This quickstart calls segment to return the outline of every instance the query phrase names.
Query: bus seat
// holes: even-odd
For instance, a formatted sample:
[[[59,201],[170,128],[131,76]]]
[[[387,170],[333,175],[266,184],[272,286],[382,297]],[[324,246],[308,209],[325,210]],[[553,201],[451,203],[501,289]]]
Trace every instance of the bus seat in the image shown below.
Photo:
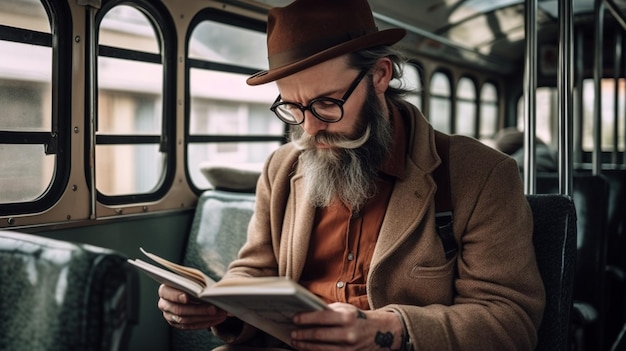
[[[254,209],[255,197],[254,193],[238,193],[219,190],[207,190],[199,198],[183,261],[184,265],[198,266],[214,280],[219,280],[226,273],[228,266],[237,256],[239,250],[246,240],[248,224]]]
[[[604,326],[606,313],[605,306],[605,299],[607,279],[606,266],[606,217],[609,192],[608,183],[605,177],[586,173],[574,173],[573,178],[573,192],[572,197],[575,205],[577,217],[577,248],[576,267],[573,298],[574,306],[571,317],[573,325],[572,336],[579,347],[588,350],[601,350],[604,342]],[[538,193],[546,194],[553,193],[558,193],[558,175],[554,173],[538,173],[536,181]]]
[[[254,174],[226,168],[222,168],[218,170],[214,169],[209,172],[204,172],[208,179],[210,174],[214,176],[209,179],[216,189],[207,190],[199,197],[196,210],[183,258],[182,264],[200,269],[215,280],[219,280],[225,273],[229,265],[237,256],[239,250],[246,240],[248,224],[254,210],[255,198],[254,190],[259,173]],[[209,350],[224,343],[208,331],[189,331],[172,329],[172,349],[177,351],[190,350]]]
[[[138,278],[136,270],[129,268],[125,257],[114,251],[85,244],[77,244],[18,232],[0,231],[0,329],[0,350],[64,351],[69,350],[127,350],[132,325],[138,323]]]
[[[526,195],[532,210],[534,221],[533,241],[539,268],[544,283],[546,294],[546,305],[542,322],[538,332],[538,343],[536,350],[556,351],[568,349],[569,341],[570,310],[572,306],[576,253],[576,214],[574,205],[571,199],[566,195]]]
[[[626,325],[624,325],[613,342],[611,346],[610,351],[619,351],[626,350]]]
[[[609,195],[607,226],[607,267],[608,273],[607,277],[608,283],[607,293],[606,302],[611,305],[610,313],[607,313],[607,317],[605,339],[609,343],[614,342],[618,338],[623,338],[626,320],[626,255],[623,254],[626,247],[626,169],[610,169],[601,171],[603,175],[607,178],[610,190]]]
[[[608,241],[607,262],[619,268],[623,271],[626,271],[626,255],[623,254],[623,250],[626,246],[626,169],[614,169],[610,170],[603,170],[603,174],[608,180],[610,191],[609,196],[607,228],[608,233]]]

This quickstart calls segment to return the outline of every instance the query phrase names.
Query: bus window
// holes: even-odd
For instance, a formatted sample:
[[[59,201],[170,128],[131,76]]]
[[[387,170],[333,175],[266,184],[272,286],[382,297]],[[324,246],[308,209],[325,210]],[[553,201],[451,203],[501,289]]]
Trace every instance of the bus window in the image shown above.
[[[402,79],[402,83],[400,84],[394,79],[391,84],[394,86],[398,86],[408,91],[405,97],[407,101],[421,109],[422,109],[422,80],[418,66],[412,63],[408,63],[402,67],[403,72]]]
[[[623,105],[625,91],[624,86],[624,79],[619,79],[618,88],[618,94],[619,104],[615,107],[615,80],[610,78],[604,78],[601,83],[602,100],[601,105],[602,109],[601,114],[601,145],[602,151],[611,152],[614,146],[614,135],[615,131],[614,114],[615,108],[619,111],[618,116],[624,116]],[[591,152],[594,146],[593,141],[594,86],[592,78],[583,80],[583,116],[582,139],[582,147],[584,152]],[[624,152],[624,118],[619,118],[617,134],[618,139],[617,141],[618,151]]]
[[[162,144],[164,99],[164,67],[161,57],[161,34],[156,32],[154,28],[159,28],[159,23],[154,23],[142,12],[130,5],[119,5],[106,10],[99,27],[98,43],[99,47],[98,68],[98,106],[96,132],[96,185],[98,192],[106,197],[152,193],[158,188],[163,177],[168,156]]]
[[[439,71],[434,73],[431,79],[430,92],[430,106],[429,119],[434,128],[445,133],[451,133],[451,86],[449,77],[444,73]]]
[[[52,37],[49,20],[45,9],[40,1],[27,1],[5,0],[0,3],[0,106],[2,110],[0,121],[0,187],[0,204],[11,204],[33,201],[43,196],[55,177],[55,170],[61,169],[57,158],[56,145],[59,136],[53,125],[52,77],[53,61]]]
[[[536,129],[535,133],[537,138],[538,138],[555,149],[557,146],[557,138],[558,108],[558,92],[556,88],[552,87],[539,87],[536,91]],[[518,112],[517,127],[520,131],[524,131],[524,102],[522,96],[518,102]]]
[[[208,13],[201,16],[192,30],[188,45],[189,89],[189,112],[187,128],[187,171],[193,186],[197,189],[206,189],[212,186],[202,173],[202,168],[218,164],[247,169],[260,170],[267,156],[281,145],[285,134],[285,126],[268,108],[279,93],[274,83],[251,87],[244,82],[252,74],[267,67],[265,34],[263,33],[264,25],[260,24],[258,28],[248,28],[232,25],[218,14]]]
[[[461,77],[458,82],[456,95],[457,99],[456,118],[455,133],[472,137],[476,136],[476,114],[477,116],[476,107],[476,85],[472,79],[465,77]]]
[[[498,119],[498,93],[495,85],[491,83],[487,82],[482,85],[482,88],[480,94],[480,109],[479,138],[482,140],[486,140],[491,138],[496,134]]]

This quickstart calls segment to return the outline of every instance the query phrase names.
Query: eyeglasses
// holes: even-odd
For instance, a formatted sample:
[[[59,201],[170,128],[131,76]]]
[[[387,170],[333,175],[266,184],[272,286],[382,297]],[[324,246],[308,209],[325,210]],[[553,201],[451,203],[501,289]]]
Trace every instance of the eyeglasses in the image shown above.
[[[307,106],[302,105],[294,102],[282,101],[280,94],[270,108],[276,115],[280,119],[287,124],[298,125],[304,122],[306,110],[310,110],[313,115],[320,120],[327,123],[334,123],[339,122],[342,118],[344,113],[343,106],[352,93],[369,70],[363,69],[352,83],[342,98],[338,99],[327,97],[321,97],[311,100]]]

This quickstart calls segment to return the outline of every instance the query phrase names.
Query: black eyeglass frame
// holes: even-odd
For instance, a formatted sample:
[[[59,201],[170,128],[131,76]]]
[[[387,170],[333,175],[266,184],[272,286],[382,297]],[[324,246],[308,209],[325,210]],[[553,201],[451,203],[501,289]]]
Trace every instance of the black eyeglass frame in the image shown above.
[[[302,104],[288,101],[281,101],[281,95],[279,95],[269,109],[282,121],[291,125],[298,125],[303,123],[305,119],[305,111],[308,110],[318,119],[326,123],[337,123],[343,118],[344,112],[343,106],[347,100],[351,95],[363,78],[365,77],[369,70],[367,69],[363,69],[349,87],[341,99],[337,99],[329,97],[319,97],[311,100],[307,106],[303,106]],[[337,105],[341,113],[339,117],[335,119],[329,119],[324,117],[317,113],[313,107],[314,104],[321,101],[333,103]],[[281,116],[277,109],[280,105],[291,105],[297,107],[302,113],[302,118],[299,122],[297,119],[289,120]]]

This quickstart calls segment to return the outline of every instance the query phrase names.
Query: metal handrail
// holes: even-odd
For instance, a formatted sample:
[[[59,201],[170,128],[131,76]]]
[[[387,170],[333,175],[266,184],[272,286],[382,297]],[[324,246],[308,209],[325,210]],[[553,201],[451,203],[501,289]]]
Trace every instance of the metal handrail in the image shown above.
[[[560,39],[559,40],[559,64],[557,89],[559,93],[559,132],[559,190],[561,194],[573,195],[573,159],[572,155],[573,141],[573,115],[572,111],[573,103],[574,86],[573,45],[573,0],[562,0],[558,2]]]
[[[524,157],[524,192],[531,195],[536,193],[536,156],[535,147],[536,113],[537,66],[537,0],[529,0],[526,2],[525,27],[526,49],[525,58],[524,85],[524,148],[525,152]]]

